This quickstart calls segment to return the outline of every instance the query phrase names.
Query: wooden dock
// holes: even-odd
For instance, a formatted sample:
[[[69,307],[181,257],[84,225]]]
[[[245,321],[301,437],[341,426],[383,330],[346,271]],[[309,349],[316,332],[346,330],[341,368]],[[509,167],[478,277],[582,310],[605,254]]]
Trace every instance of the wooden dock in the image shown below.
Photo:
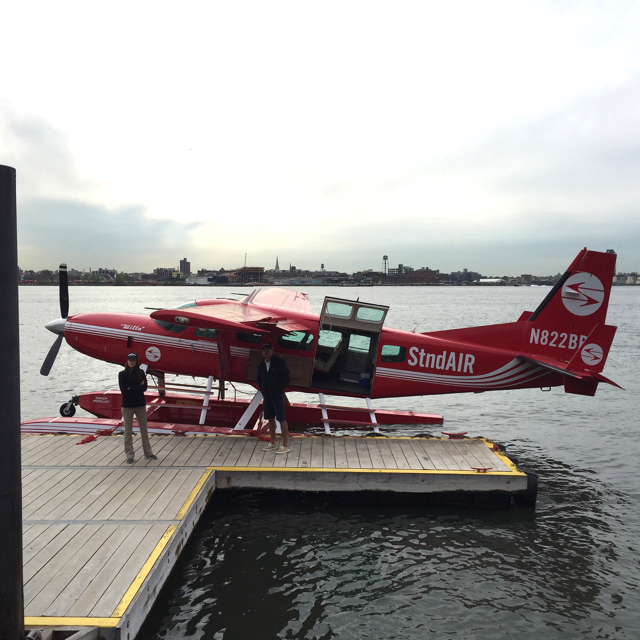
[[[248,488],[314,491],[380,491],[410,493],[486,493],[513,494],[527,490],[527,476],[484,439],[463,439],[299,436],[291,438],[291,452],[285,456],[263,451],[264,441],[248,436],[152,436],[152,446],[159,460],[138,459],[132,466],[125,463],[122,437],[110,435],[82,445],[80,436],[42,435],[22,437],[25,626],[30,629],[52,626],[97,627],[105,639],[134,639],[215,488]]]

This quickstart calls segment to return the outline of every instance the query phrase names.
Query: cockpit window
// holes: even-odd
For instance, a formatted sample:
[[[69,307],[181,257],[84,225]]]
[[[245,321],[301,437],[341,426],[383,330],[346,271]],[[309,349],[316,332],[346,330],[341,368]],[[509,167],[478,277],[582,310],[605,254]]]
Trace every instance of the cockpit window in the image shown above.
[[[310,333],[297,331],[292,331],[284,335],[278,336],[277,341],[278,346],[283,348],[297,350],[308,351],[312,349],[314,336]]]
[[[185,325],[180,325],[167,322],[155,319],[153,320],[162,328],[173,333],[179,333],[183,331],[187,328]]]
[[[191,302],[184,303],[174,308],[177,309],[183,309],[197,306],[197,304],[195,301],[191,301]]]
[[[197,328],[194,332],[195,336],[201,337],[213,340],[217,340],[217,331],[214,329]]]
[[[259,344],[262,340],[262,334],[258,333],[241,332],[237,332],[236,335],[237,340],[244,342],[247,342],[253,344]]]

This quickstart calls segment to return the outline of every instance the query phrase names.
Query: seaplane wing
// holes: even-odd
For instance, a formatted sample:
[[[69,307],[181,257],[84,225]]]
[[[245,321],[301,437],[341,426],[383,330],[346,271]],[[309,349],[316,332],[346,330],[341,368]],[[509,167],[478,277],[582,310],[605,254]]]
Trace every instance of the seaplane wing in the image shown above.
[[[292,290],[280,288],[269,288],[267,289],[258,289],[254,291],[242,301],[245,304],[251,303],[265,307],[276,307],[280,309],[284,308],[304,312],[311,313],[312,311],[310,303],[306,294]]]
[[[310,311],[310,305],[306,295],[296,291],[276,288],[264,290],[254,290],[251,294],[241,301],[216,300],[214,304],[178,309],[168,309],[158,310],[150,314],[153,319],[180,325],[206,329],[245,331],[249,328],[258,333],[267,333],[274,329],[281,333],[296,331],[309,331],[308,326],[286,315],[287,308],[297,315],[301,311]]]

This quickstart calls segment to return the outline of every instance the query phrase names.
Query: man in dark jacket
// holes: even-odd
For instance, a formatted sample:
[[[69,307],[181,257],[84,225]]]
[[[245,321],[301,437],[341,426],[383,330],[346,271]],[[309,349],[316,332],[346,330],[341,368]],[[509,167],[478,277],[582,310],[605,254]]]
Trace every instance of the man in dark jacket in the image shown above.
[[[288,433],[288,425],[285,412],[285,388],[290,384],[290,374],[288,366],[282,358],[274,356],[273,346],[269,343],[265,343],[261,349],[264,360],[258,365],[257,378],[258,385],[263,397],[263,406],[264,418],[269,421],[270,443],[263,449],[267,451],[274,450],[278,454],[285,454],[289,452]],[[282,446],[278,447],[276,432],[276,418],[279,422],[282,434]]]

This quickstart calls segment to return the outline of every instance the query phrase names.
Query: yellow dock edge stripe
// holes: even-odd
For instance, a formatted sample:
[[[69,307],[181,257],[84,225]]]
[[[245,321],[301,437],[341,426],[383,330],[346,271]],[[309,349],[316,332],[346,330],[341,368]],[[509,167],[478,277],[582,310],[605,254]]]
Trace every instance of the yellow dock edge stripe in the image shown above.
[[[283,471],[309,473],[307,472],[325,473],[394,474],[435,474],[458,475],[470,475],[515,476],[525,476],[526,474],[520,471],[511,464],[513,471],[495,471],[479,472],[475,469],[469,470],[409,469],[395,469],[391,468],[387,469],[373,468],[325,468],[303,467],[214,467],[215,470],[221,472],[231,472],[235,471],[250,472],[259,472],[266,473],[274,471],[283,472]]]
[[[202,487],[208,478],[215,469],[212,467],[208,467],[205,471],[177,514],[175,518],[177,520],[181,520],[184,516],[189,508],[196,498]]]
[[[495,443],[492,441],[485,438],[481,438],[485,445],[505,464],[511,469],[515,472],[519,474],[524,474],[517,467],[508,457],[505,452],[499,449],[495,450],[493,447]]]
[[[111,617],[105,618],[79,617],[25,617],[24,620],[25,627],[30,628],[37,628],[49,626],[70,626],[74,627],[85,626],[95,626],[105,628],[115,628],[120,621],[120,618]]]
[[[116,608],[112,613],[112,617],[120,619],[133,599],[155,563],[169,541],[169,540],[179,525],[173,523],[167,529],[129,588]]]

